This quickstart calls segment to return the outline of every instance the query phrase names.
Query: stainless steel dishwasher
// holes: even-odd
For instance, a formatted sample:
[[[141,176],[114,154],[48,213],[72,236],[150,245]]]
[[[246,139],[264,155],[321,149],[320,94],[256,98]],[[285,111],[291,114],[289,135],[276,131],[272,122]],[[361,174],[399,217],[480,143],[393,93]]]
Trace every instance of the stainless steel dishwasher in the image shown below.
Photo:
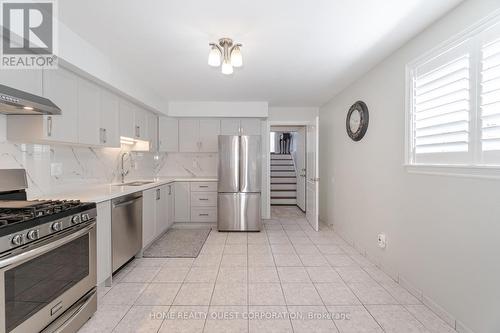
[[[142,247],[142,192],[128,195],[112,200],[112,261],[113,273],[122,266],[139,252]]]

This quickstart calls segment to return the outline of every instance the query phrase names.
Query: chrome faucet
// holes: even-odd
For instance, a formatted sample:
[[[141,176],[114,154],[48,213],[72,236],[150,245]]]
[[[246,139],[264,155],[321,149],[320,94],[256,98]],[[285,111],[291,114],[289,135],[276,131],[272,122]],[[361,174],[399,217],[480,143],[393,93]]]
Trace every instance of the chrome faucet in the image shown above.
[[[129,172],[131,170],[125,170],[124,167],[124,158],[127,156],[131,157],[129,152],[123,152],[121,156],[121,183],[124,183],[125,179],[125,177]]]

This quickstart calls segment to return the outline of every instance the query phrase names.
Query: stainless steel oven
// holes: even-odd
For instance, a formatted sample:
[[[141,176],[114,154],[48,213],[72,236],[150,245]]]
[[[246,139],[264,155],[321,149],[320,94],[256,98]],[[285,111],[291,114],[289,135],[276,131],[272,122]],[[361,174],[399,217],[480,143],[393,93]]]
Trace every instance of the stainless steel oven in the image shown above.
[[[95,219],[91,219],[83,223],[76,224],[51,235],[4,253],[0,258],[0,332],[75,332],[96,311],[97,301],[95,288],[96,284],[96,228]]]

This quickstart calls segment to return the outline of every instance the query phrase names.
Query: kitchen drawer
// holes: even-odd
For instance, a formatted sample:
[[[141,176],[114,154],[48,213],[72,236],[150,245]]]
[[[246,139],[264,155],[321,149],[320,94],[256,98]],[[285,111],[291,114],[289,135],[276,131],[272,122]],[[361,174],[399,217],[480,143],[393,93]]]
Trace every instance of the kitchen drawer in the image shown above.
[[[217,190],[217,182],[191,182],[190,189],[193,192],[216,192]]]
[[[217,192],[191,192],[191,206],[194,207],[216,207],[217,205]]]
[[[217,208],[215,207],[192,207],[191,210],[191,222],[216,222],[217,220]]]

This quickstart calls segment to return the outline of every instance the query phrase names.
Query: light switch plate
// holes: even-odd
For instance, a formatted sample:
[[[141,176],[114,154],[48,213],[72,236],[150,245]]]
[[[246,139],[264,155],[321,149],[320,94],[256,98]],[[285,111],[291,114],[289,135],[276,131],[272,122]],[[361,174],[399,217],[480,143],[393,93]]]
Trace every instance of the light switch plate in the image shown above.
[[[62,167],[62,163],[51,163],[51,176],[58,176],[62,175],[63,172]]]

